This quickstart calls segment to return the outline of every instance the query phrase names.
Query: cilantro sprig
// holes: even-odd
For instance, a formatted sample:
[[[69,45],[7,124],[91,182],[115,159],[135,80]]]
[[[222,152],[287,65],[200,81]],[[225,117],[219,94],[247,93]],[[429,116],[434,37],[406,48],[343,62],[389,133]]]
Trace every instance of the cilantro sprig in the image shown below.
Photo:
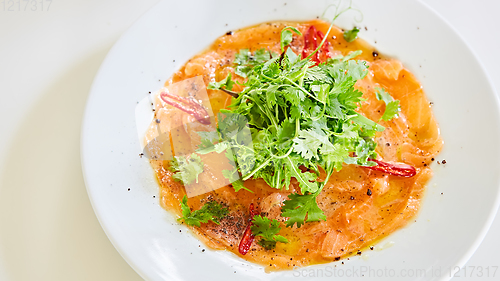
[[[354,29],[344,31],[343,37],[347,42],[351,42],[355,40],[357,37],[358,32],[359,34],[360,29],[356,27],[352,28]]]
[[[198,182],[198,176],[204,171],[204,166],[201,159],[199,155],[194,153],[187,157],[183,156],[175,156],[173,160],[170,163],[170,170],[175,172],[172,177],[186,185],[190,184],[195,181]]]
[[[399,100],[394,100],[392,96],[382,88],[376,88],[377,92],[376,93],[376,98],[379,100],[383,100],[386,105],[386,107],[384,113],[381,117],[381,120],[388,121],[395,117],[397,117],[400,110]]]
[[[249,73],[251,72],[252,68],[256,66],[265,62],[271,58],[276,56],[277,54],[269,51],[265,49],[261,49],[251,53],[249,49],[241,49],[235,56],[234,65],[235,63],[235,73],[240,76],[246,78]]]
[[[251,230],[253,234],[257,237],[261,237],[258,242],[258,244],[265,248],[269,250],[275,248],[277,242],[286,243],[290,242],[284,237],[280,235],[277,235],[281,229],[279,226],[279,222],[275,219],[270,220],[269,218],[258,215],[253,217]]]
[[[177,220],[180,221],[184,221],[187,225],[200,227],[202,223],[207,223],[211,221],[217,224],[220,224],[219,220],[226,216],[229,212],[227,208],[223,208],[223,206],[215,201],[210,201],[202,206],[199,210],[191,211],[190,207],[187,204],[187,197],[185,194],[180,203],[182,211],[182,217]]]
[[[291,194],[282,209],[282,216],[288,217],[287,226],[300,226],[305,222],[325,219],[323,212],[317,205],[316,198],[333,172],[341,170],[343,163],[370,166],[376,165],[368,159],[376,157],[374,135],[386,128],[356,112],[362,99],[362,93],[354,88],[356,81],[364,78],[368,72],[366,62],[353,60],[361,51],[354,52],[344,57],[340,56],[317,65],[308,58],[302,59],[289,48],[279,57],[274,57],[254,66],[246,72],[247,80],[245,87],[232,102],[230,108],[221,110],[223,114],[229,115],[233,118],[244,116],[248,123],[253,141],[252,157],[247,158],[248,162],[238,160],[239,167],[253,167],[249,170],[239,169],[243,180],[251,178],[262,178],[272,187],[278,189],[288,189],[292,177],[298,181],[302,194]],[[292,34],[291,30],[285,29],[282,35],[282,46],[288,45]],[[320,168],[326,171],[326,179],[321,182],[317,181]],[[217,88],[217,84],[213,83],[209,87]]]
[[[295,194],[291,194],[288,196],[289,200],[284,201],[285,203],[282,208],[282,216],[289,218],[286,223],[286,227],[292,227],[295,223],[299,227],[306,222],[324,220],[326,220],[326,217],[321,209],[317,205],[316,200],[317,194],[309,194],[303,195]]]

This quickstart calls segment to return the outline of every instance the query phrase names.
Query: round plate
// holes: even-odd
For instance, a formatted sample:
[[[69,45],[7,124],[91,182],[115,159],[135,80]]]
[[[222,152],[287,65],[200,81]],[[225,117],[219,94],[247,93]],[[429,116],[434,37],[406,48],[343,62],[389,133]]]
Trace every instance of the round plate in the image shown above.
[[[320,280],[342,277],[352,280],[386,280],[389,276],[402,280],[446,280],[451,278],[456,266],[462,266],[480,243],[491,223],[499,202],[500,141],[498,100],[484,71],[470,50],[455,32],[437,15],[417,1],[365,0],[353,1],[364,17],[362,23],[358,12],[350,11],[339,18],[335,23],[348,30],[355,25],[362,27],[361,37],[377,47],[379,51],[401,60],[421,81],[430,99],[446,145],[437,160],[447,160],[445,165],[434,165],[435,176],[428,185],[427,194],[415,222],[391,235],[378,245],[394,245],[381,251],[369,251],[368,255],[352,257],[348,260],[287,271],[267,273],[259,266],[247,262],[228,252],[208,250],[182,226],[176,222],[175,217],[159,206],[158,184],[147,160],[138,156],[141,151],[136,131],[134,110],[137,102],[161,87],[166,79],[191,57],[204,49],[218,37],[229,31],[264,22],[280,20],[308,20],[321,16],[329,5],[339,1],[271,1],[265,0],[243,1],[184,1],[161,1],[126,32],[109,53],[94,82],[88,102],[82,130],[82,160],[87,190],[97,216],[108,237],[127,262],[146,280],[196,280],[216,275],[218,280],[280,280],[297,277],[316,277]]]

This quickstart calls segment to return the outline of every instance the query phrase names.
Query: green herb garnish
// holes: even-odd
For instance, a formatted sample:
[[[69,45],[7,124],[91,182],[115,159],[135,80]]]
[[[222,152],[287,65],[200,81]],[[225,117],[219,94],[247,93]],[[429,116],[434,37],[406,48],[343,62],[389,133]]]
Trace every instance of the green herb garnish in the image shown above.
[[[217,224],[220,224],[219,220],[226,216],[229,212],[227,208],[223,208],[221,204],[220,204],[215,201],[211,201],[205,204],[198,210],[192,212],[190,208],[187,204],[187,197],[185,194],[180,203],[183,217],[179,218],[178,221],[184,221],[187,225],[200,227],[201,223],[206,223],[211,221]]]
[[[258,244],[265,248],[269,250],[275,248],[277,242],[287,243],[289,242],[286,238],[282,236],[276,234],[280,232],[279,222],[275,219],[270,220],[269,218],[258,215],[253,217],[251,230],[253,234],[257,237],[261,237],[258,242]]]
[[[355,26],[352,30],[344,31],[343,37],[347,42],[351,42],[355,40],[357,37],[357,35],[360,30],[356,27]]]
[[[254,66],[264,63],[272,57],[277,55],[272,53],[265,49],[261,49],[253,53],[250,52],[249,49],[241,49],[235,56],[234,64],[236,65],[235,69],[235,73],[240,76],[245,78]]]
[[[177,180],[181,182],[185,185],[188,185],[195,181],[198,182],[198,176],[203,172],[204,166],[199,155],[193,153],[187,158],[183,156],[175,156],[173,160],[170,163],[170,168],[174,173],[172,177]]]
[[[292,42],[293,38],[293,32],[294,32],[299,35],[303,35],[302,34],[299,30],[294,27],[291,27],[289,26],[282,29],[281,34],[281,38],[280,43],[281,51],[284,52],[285,47],[289,45]]]
[[[370,166],[376,165],[368,158],[376,158],[374,137],[376,132],[383,131],[384,127],[356,112],[363,94],[354,88],[356,81],[366,76],[368,67],[364,61],[351,60],[361,52],[353,52],[348,56],[329,59],[327,63],[316,65],[309,58],[302,59],[288,48],[282,56],[269,59],[263,63],[257,64],[246,73],[248,79],[243,90],[233,101],[229,110],[220,110],[225,114],[230,116],[226,123],[237,116],[244,116],[249,125],[254,147],[246,147],[246,151],[253,156],[247,158],[251,163],[238,160],[238,166],[252,167],[252,170],[239,170],[244,180],[251,178],[262,178],[272,187],[277,189],[288,188],[292,177],[296,178],[299,183],[302,195],[294,194],[290,195],[283,208],[282,216],[290,218],[286,226],[300,225],[305,221],[317,221],[325,218],[315,199],[333,172],[341,169],[343,163]],[[318,183],[319,167],[326,171],[326,180]],[[288,40],[286,36],[282,40]]]
[[[317,194],[309,194],[303,195],[295,194],[291,194],[288,196],[289,200],[284,201],[284,205],[282,208],[282,216],[289,218],[286,223],[286,227],[292,227],[296,223],[298,228],[305,222],[313,221],[326,220],[326,217],[321,209],[317,205],[316,200]]]
[[[376,93],[376,97],[378,100],[382,100],[386,104],[386,108],[383,115],[382,114],[381,120],[388,121],[397,116],[400,109],[399,100],[394,100],[391,95],[381,88],[376,88],[377,92]]]

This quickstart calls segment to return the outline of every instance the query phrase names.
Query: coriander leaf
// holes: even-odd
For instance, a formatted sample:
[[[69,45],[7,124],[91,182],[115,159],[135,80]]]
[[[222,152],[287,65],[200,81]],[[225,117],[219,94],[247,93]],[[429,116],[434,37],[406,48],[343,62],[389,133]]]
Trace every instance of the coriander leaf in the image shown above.
[[[296,223],[298,228],[299,227],[306,222],[324,220],[326,221],[326,217],[321,209],[317,206],[316,200],[317,194],[298,195],[300,194],[290,194],[288,196],[289,200],[285,200],[282,209],[282,216],[289,218],[286,223],[286,227],[292,227]]]
[[[218,82],[210,82],[207,88],[207,89],[218,90],[222,88],[224,88],[228,90],[232,90],[233,84],[234,86],[234,81],[231,80],[231,73],[229,73],[224,79]]]
[[[200,136],[201,144],[197,146],[199,150],[213,147],[215,143],[219,140],[219,136],[217,131],[199,131],[195,132]]]
[[[276,54],[270,52],[263,48],[256,51],[252,54],[248,49],[241,49],[235,56],[234,64],[236,65],[235,70],[235,74],[245,78],[251,73],[254,66],[261,64],[265,62]]]
[[[349,152],[348,147],[339,143],[336,143],[336,144],[325,147],[321,150],[321,152],[323,156],[324,166],[330,166],[334,168],[339,172],[342,168],[342,163],[344,163],[344,160],[349,156]]]
[[[254,192],[250,190],[244,186],[243,182],[240,177],[237,170],[236,169],[234,170],[222,170],[222,173],[225,178],[227,178],[232,185],[235,191],[237,192],[242,189],[246,190],[253,193]]]
[[[387,121],[391,120],[393,118],[398,116],[398,113],[400,110],[399,100],[389,102],[386,106],[386,108],[382,117],[381,118],[382,120]]]
[[[294,64],[300,61],[301,57],[299,55],[295,54],[291,48],[288,48],[285,53],[286,57],[291,64]]]
[[[276,234],[280,232],[279,222],[275,219],[270,220],[269,218],[258,215],[253,217],[251,230],[253,234],[257,237],[261,237],[258,244],[265,248],[269,250],[276,247],[276,242],[288,243],[289,242],[286,238],[282,236]]]
[[[180,203],[182,212],[182,217],[177,220],[180,221],[184,221],[188,225],[201,227],[201,223],[206,223],[211,221],[217,224],[220,224],[219,220],[226,216],[229,212],[227,208],[223,208],[222,205],[215,201],[211,201],[205,204],[198,210],[191,212],[190,208],[187,204],[187,197],[185,194]]]
[[[293,139],[294,144],[293,147],[294,151],[300,154],[304,158],[308,160],[314,158],[320,160],[317,151],[325,144],[330,143],[327,136],[321,131],[307,130],[299,132],[299,137]]]
[[[376,92],[376,98],[385,102],[386,104],[394,100],[391,95],[382,88],[375,88]]]
[[[357,35],[360,30],[356,27],[355,26],[352,30],[344,31],[344,38],[347,42],[351,42],[355,40],[357,37]]]
[[[177,180],[181,181],[185,185],[189,185],[194,181],[198,182],[198,176],[204,171],[204,166],[201,159],[198,155],[194,153],[187,157],[181,156],[175,156],[173,160],[170,163],[170,167],[173,172],[175,172],[172,177]]]
[[[376,88],[377,92],[376,91],[376,96],[378,100],[382,100],[386,104],[386,108],[383,115],[382,114],[381,120],[388,121],[395,117],[397,117],[400,110],[399,100],[394,100],[391,95],[382,88]]]
[[[289,26],[288,26],[281,30],[281,39],[280,41],[281,51],[284,52],[284,48],[290,44],[293,39],[293,35],[292,31],[299,35],[303,35],[302,34],[297,28]]]
[[[299,183],[299,187],[301,188],[301,192],[306,193],[304,192],[309,192],[313,193],[317,191],[319,187],[318,188],[318,183],[316,180],[318,176],[316,174],[309,172],[302,172],[299,167],[301,166],[297,158],[292,156],[288,156],[284,158],[286,160],[285,165],[286,172],[296,179]]]
[[[376,131],[377,132],[382,132],[386,128],[373,121],[362,115],[358,114],[357,114],[350,119],[360,126],[364,131],[363,130],[363,135],[370,136],[374,136]]]

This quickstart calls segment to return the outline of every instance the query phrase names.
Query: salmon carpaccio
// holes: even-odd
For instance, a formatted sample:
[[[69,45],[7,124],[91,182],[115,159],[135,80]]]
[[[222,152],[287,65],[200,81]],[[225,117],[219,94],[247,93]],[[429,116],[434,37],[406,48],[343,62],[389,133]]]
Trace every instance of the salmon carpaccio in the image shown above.
[[[344,165],[342,170],[333,174],[317,199],[318,206],[324,211],[327,221],[307,222],[301,227],[285,227],[280,209],[289,194],[299,192],[298,183],[293,179],[289,190],[279,190],[271,188],[261,179],[244,181],[244,185],[254,193],[243,190],[237,192],[229,185],[204,194],[189,198],[188,203],[192,210],[197,210],[206,202],[216,200],[228,208],[230,212],[218,225],[211,222],[190,228],[206,245],[214,249],[227,250],[247,260],[263,265],[267,271],[287,269],[338,260],[363,251],[384,237],[404,226],[416,216],[424,193],[425,185],[433,174],[429,166],[439,152],[443,144],[438,127],[431,110],[430,104],[417,80],[399,61],[383,56],[360,38],[349,43],[344,40],[341,29],[334,27],[328,38],[337,54],[346,55],[351,51],[362,50],[362,54],[355,59],[368,61],[369,73],[364,79],[357,82],[356,88],[362,92],[364,100],[358,111],[377,123],[385,110],[385,103],[376,99],[375,88],[384,88],[395,99],[400,100],[401,111],[398,118],[378,122],[387,128],[376,136],[378,157],[387,162],[402,162],[416,167],[417,175],[410,178],[393,176],[354,165]],[[303,33],[312,25],[325,34],[330,24],[316,19],[310,22],[280,22],[263,24],[227,34],[217,39],[208,49],[192,58],[166,82],[166,86],[196,76],[202,76],[205,84],[222,80],[230,73],[242,82],[245,81],[235,74],[232,66],[235,55],[241,48],[253,51],[265,48],[280,54],[280,32],[286,26],[294,26]],[[265,250],[254,241],[249,252],[245,256],[238,253],[238,246],[249,219],[248,207],[251,203],[266,217],[280,221],[281,230],[279,234],[287,238],[289,243],[277,243],[275,250]],[[181,211],[179,202],[186,192],[182,184],[172,179],[172,173],[168,168],[168,161],[151,161],[160,184],[160,199],[162,207],[179,215]],[[187,124],[192,117],[174,108],[159,108],[161,103],[157,103],[156,118],[170,121],[161,123],[168,131],[170,124]],[[219,90],[207,90],[211,106],[215,114],[230,104],[231,96]],[[303,37],[295,35],[290,48],[299,55],[304,47]],[[233,90],[237,92],[243,88],[237,84]],[[210,165],[210,158],[203,165]]]

